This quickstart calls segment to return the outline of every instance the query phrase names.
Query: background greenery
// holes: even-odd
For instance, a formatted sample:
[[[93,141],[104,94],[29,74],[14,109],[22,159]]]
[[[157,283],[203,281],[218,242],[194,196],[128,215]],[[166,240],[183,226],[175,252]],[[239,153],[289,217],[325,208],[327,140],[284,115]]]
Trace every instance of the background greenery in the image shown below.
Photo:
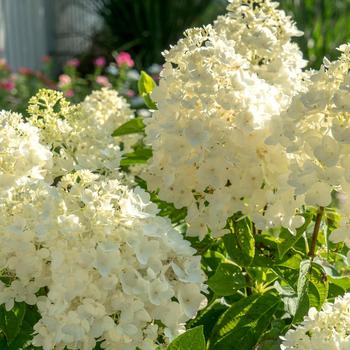
[[[104,23],[102,30],[95,34],[92,50],[106,54],[114,50],[129,51],[135,59],[138,68],[147,67],[154,63],[162,63],[161,51],[173,44],[182,36],[182,32],[187,28],[212,22],[218,14],[224,13],[227,1],[223,0],[103,0],[99,11]],[[330,59],[337,57],[336,47],[350,40],[350,0],[280,0],[280,7],[285,10],[295,19],[299,29],[305,32],[304,37],[296,39],[302,50],[306,59],[310,61],[309,67],[315,68],[319,67],[325,54]]]
[[[281,8],[287,11],[295,20],[299,29],[304,31],[305,35],[296,40],[303,51],[304,55],[310,62],[309,67],[314,68],[318,68],[322,62],[324,56],[330,59],[335,59],[338,55],[336,48],[340,45],[350,41],[350,0],[280,0]]]
[[[184,30],[191,27],[210,23],[216,18],[218,14],[223,13],[227,2],[223,0],[102,0],[102,5],[99,10],[104,23],[102,30],[96,34],[95,38],[94,49],[110,52],[114,49],[121,51],[127,51],[131,53],[138,67],[147,67],[154,63],[162,63],[162,59],[161,52],[173,44],[181,37]]]

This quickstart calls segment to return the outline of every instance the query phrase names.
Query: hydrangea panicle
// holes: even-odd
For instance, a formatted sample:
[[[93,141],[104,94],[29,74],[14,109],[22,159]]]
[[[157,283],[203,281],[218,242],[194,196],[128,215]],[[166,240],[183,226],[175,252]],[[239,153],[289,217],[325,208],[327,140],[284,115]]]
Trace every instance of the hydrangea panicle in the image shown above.
[[[293,232],[302,222],[302,218],[296,215],[300,202],[290,197],[292,190],[285,180],[289,172],[287,154],[280,145],[267,145],[264,141],[270,134],[269,120],[288,107],[292,96],[302,89],[302,69],[305,63],[297,46],[290,41],[291,37],[300,34],[290,19],[270,0],[258,1],[235,0],[230,2],[227,14],[218,18],[213,25],[187,30],[177,44],[164,53],[166,62],[160,76],[159,86],[153,90],[152,96],[159,108],[147,122],[146,131],[146,142],[153,148],[153,157],[144,176],[151,190],[158,190],[161,199],[174,203],[177,208],[188,207],[189,234],[204,237],[209,230],[218,237],[226,232],[224,228],[228,217],[239,211],[252,217],[257,227],[262,229],[283,225]]]
[[[29,122],[40,129],[41,141],[52,149],[54,162],[52,173],[56,177],[73,170],[86,169],[102,171],[106,171],[117,176],[122,153],[119,142],[123,142],[125,152],[129,151],[132,145],[138,141],[139,136],[127,135],[121,138],[116,138],[111,135],[115,129],[133,117],[133,113],[125,99],[114,90],[103,88],[86,97],[80,105],[71,105],[63,96],[61,92],[46,90],[42,90],[30,100],[28,110],[30,115]]]
[[[306,205],[326,207],[332,203],[332,193],[338,193],[342,195],[343,199],[340,204],[340,213],[342,214],[341,227],[337,229],[331,234],[330,239],[336,242],[343,241],[350,247],[350,242],[348,237],[349,231],[350,204],[349,200],[350,192],[349,161],[350,143],[349,112],[348,99],[350,88],[350,45],[343,45],[338,49],[342,52],[340,58],[332,63],[326,59],[319,71],[310,71],[306,90],[294,97],[289,108],[279,116],[274,119],[273,126],[273,132],[267,140],[268,143],[278,143],[284,147],[288,153],[292,170],[287,181],[294,189],[294,193],[299,196],[304,196]]]

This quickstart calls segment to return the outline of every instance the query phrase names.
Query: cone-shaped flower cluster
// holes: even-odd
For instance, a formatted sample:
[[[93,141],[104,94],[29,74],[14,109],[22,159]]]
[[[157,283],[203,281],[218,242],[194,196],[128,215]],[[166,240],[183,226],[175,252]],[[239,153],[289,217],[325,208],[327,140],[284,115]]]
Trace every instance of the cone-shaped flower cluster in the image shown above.
[[[223,235],[227,217],[239,211],[250,216],[259,229],[283,225],[293,230],[302,224],[303,218],[294,215],[300,203],[293,198],[293,189],[285,182],[289,172],[287,155],[280,145],[271,146],[264,143],[270,132],[269,125],[270,118],[288,107],[291,99],[302,87],[304,61],[298,47],[291,42],[291,37],[301,34],[284,12],[277,9],[277,4],[268,0],[255,1],[233,0],[229,5],[227,14],[218,18],[213,25],[188,30],[176,46],[165,52],[166,63],[162,72],[159,86],[154,89],[152,97],[157,103],[158,109],[147,123],[145,140],[153,147],[153,157],[144,176],[152,190],[159,190],[160,198],[174,203],[177,208],[188,207],[189,234],[203,236],[210,230],[215,235]]]

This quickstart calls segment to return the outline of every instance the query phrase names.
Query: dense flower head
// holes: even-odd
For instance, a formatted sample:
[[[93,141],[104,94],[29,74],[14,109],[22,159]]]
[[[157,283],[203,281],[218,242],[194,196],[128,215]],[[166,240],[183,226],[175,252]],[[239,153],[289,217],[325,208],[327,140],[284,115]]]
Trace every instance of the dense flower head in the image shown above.
[[[350,336],[349,332],[350,318],[350,294],[348,293],[341,297],[337,297],[333,303],[325,303],[321,311],[317,311],[314,307],[309,310],[308,316],[305,317],[303,322],[294,329],[289,330],[283,338],[283,342],[281,346],[281,350],[302,350],[306,349],[311,350],[345,350],[350,348]]]
[[[228,13],[226,16],[220,16],[214,24],[216,31],[230,41],[234,41],[234,47],[236,52],[246,59],[249,63],[249,69],[270,84],[277,86],[282,92],[288,96],[301,89],[300,68],[305,65],[298,46],[290,41],[291,37],[304,35],[297,29],[290,17],[286,15],[284,11],[278,9],[278,3],[268,0],[229,0]]]
[[[0,189],[6,189],[18,183],[32,179],[40,179],[47,175],[52,163],[52,157],[51,153],[47,147],[40,143],[40,134],[37,128],[27,123],[23,122],[21,114],[3,111],[0,114]]]
[[[341,226],[333,232],[330,238],[335,242],[344,241],[350,246],[350,241],[346,236],[349,230],[350,204],[349,200],[350,192],[350,179],[349,175],[350,165],[350,130],[349,126],[350,112],[349,96],[350,86],[350,46],[344,45],[339,48],[342,53],[338,60],[330,63],[326,58],[320,70],[310,72],[306,91],[294,97],[288,110],[274,120],[274,131],[267,141],[271,143],[279,142],[289,152],[291,172],[288,181],[293,188],[296,195],[304,195],[306,205],[327,206],[331,204],[333,192],[343,193],[344,200],[342,201],[340,210],[343,215]]]
[[[84,99],[81,105],[83,114],[87,120],[87,124],[92,128],[91,132],[97,132],[106,136],[111,136],[115,129],[133,118],[134,114],[125,98],[119,95],[118,92],[112,89],[103,88],[103,89],[94,91]],[[140,135],[131,134],[120,137],[116,140],[122,142],[124,151],[130,151],[132,146],[140,139]]]
[[[37,306],[40,318],[34,327],[33,345],[47,350],[62,349],[93,350],[98,340],[102,349],[155,350],[160,338],[166,344],[184,329],[184,323],[195,315],[206,299],[202,293],[206,291],[199,256],[195,256],[195,250],[172,225],[169,219],[157,216],[159,209],[150,200],[150,195],[140,188],[130,188],[123,184],[123,177],[118,174],[120,151],[111,136],[117,120],[129,118],[131,112],[125,101],[106,89],[92,94],[81,105],[72,106],[57,92],[42,91],[30,102],[28,122],[19,114],[1,112],[0,119],[2,130],[0,134],[1,164],[0,171],[0,217],[1,221],[0,250],[0,267],[2,274],[0,285],[0,302],[9,311],[17,301]]]
[[[293,230],[302,223],[302,218],[294,215],[299,204],[294,201],[291,188],[285,184],[285,177],[288,172],[288,160],[282,147],[266,145],[264,141],[269,134],[269,120],[288,106],[292,96],[302,88],[302,68],[304,64],[300,50],[289,41],[292,36],[300,34],[282,11],[276,9],[276,3],[268,1],[235,1],[229,4],[227,14],[218,18],[213,25],[191,29],[185,32],[185,37],[164,54],[166,60],[159,84],[152,93],[152,98],[157,102],[158,109],[147,123],[145,140],[153,147],[153,157],[144,176],[152,190],[159,190],[160,198],[174,203],[176,207],[188,207],[189,234],[204,236],[209,227],[215,235],[222,235],[227,217],[238,211],[250,215],[259,228],[283,225]]]
[[[39,180],[30,182],[12,189],[7,199],[3,198],[0,212],[2,227],[0,261],[11,281],[7,284],[0,283],[0,302],[10,309],[15,301],[24,301],[29,304],[37,304],[42,318],[34,327],[36,334],[32,343],[47,350],[65,345],[72,349],[93,349],[96,337],[104,340],[102,347],[108,349],[155,349],[158,335],[164,333],[171,339],[183,328],[179,325],[194,316],[204,299],[201,293],[203,278],[200,268],[200,257],[193,256],[194,250],[171,225],[169,220],[156,216],[158,209],[149,199],[149,194],[138,188],[130,190],[117,180],[104,179],[84,169],[63,177],[57,188]],[[40,288],[48,288],[47,296],[36,296]],[[153,320],[160,320],[164,326],[157,326]]]
[[[48,145],[53,150],[54,164],[53,174],[60,176],[69,171],[80,169],[101,170],[109,172],[118,172],[121,155],[120,142],[124,142],[124,150],[127,151],[137,141],[137,137],[130,137],[116,138],[111,136],[115,129],[133,117],[133,113],[125,99],[119,95],[116,91],[107,89],[92,92],[79,106],[71,105],[63,96],[61,92],[46,90],[42,90],[30,100],[28,111],[30,115],[29,122],[41,129],[41,138],[43,143]]]

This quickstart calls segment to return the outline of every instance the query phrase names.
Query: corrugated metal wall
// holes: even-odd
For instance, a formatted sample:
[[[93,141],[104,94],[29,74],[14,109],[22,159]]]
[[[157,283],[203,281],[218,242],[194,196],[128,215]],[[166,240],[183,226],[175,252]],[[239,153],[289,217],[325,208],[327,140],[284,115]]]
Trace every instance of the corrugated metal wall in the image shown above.
[[[1,31],[4,38],[3,48],[5,57],[12,67],[16,69],[22,66],[37,68],[41,57],[47,53],[47,44],[44,0],[1,0],[1,8],[2,26]]]
[[[87,49],[90,43],[91,35],[99,26],[100,22],[95,10],[96,5],[100,0],[0,0],[0,56],[5,57],[12,68],[17,69],[23,66],[29,67],[35,69],[40,67],[42,56],[49,54],[61,60],[69,58]]]
[[[96,0],[55,0],[51,2],[52,10],[55,17],[55,46],[56,44],[55,54],[59,59],[64,60],[88,49],[91,42],[92,36],[96,30],[100,27],[100,21],[96,13],[96,4],[100,1]]]

